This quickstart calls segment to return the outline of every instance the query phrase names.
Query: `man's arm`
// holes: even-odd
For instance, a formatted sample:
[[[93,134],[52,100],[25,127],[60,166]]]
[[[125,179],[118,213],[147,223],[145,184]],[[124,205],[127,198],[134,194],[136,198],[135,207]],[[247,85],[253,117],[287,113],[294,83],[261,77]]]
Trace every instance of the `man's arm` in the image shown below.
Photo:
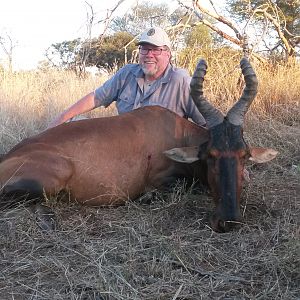
[[[74,104],[68,108],[62,113],[53,120],[48,126],[48,128],[51,128],[61,124],[69,120],[75,116],[83,113],[88,112],[95,108],[94,93],[95,92],[91,92],[79,100]]]

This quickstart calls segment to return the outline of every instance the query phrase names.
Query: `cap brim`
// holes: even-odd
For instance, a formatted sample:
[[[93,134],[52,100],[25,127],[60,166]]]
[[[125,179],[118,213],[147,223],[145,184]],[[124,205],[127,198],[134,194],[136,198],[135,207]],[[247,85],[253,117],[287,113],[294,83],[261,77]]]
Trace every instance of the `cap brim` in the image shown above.
[[[137,43],[137,45],[146,44],[147,44],[159,47],[163,46],[164,45],[159,45],[151,43],[147,41],[141,41]]]

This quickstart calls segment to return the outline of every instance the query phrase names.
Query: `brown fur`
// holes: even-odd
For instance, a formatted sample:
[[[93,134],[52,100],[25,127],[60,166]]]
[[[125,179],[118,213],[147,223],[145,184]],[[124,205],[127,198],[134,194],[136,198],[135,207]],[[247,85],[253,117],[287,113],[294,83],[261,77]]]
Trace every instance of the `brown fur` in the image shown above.
[[[85,120],[67,123],[45,131],[38,135],[23,141],[13,148],[3,159],[0,165],[0,182],[5,192],[5,186],[14,186],[22,179],[37,181],[42,186],[48,196],[63,190],[70,191],[72,198],[89,205],[103,205],[120,204],[129,199],[134,199],[149,188],[158,187],[174,175],[193,175],[193,167],[174,162],[165,157],[163,151],[176,147],[196,146],[209,140],[207,130],[192,123],[163,108],[157,106],[143,108],[118,116]]]

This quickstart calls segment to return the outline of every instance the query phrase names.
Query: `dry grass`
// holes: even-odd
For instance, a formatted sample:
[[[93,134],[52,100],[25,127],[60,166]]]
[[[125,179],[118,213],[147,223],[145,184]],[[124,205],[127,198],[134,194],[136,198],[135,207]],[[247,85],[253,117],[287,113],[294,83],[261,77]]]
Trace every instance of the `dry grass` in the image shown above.
[[[46,128],[46,125],[57,115],[70,105],[86,94],[97,87],[103,82],[105,78],[97,77],[89,77],[82,79],[76,77],[74,73],[51,70],[47,72],[40,71],[9,74],[5,72],[3,77],[0,77],[0,130],[1,134],[0,147],[0,153],[7,151],[13,145],[26,137],[37,133]],[[113,113],[113,108],[106,113]]]
[[[60,227],[56,232],[47,234],[38,229],[32,216],[27,209],[22,207],[0,212],[0,299],[142,299],[282,299],[291,300],[300,298],[300,273],[299,186],[300,164],[299,141],[300,134],[299,117],[295,104],[299,99],[299,68],[289,70],[282,68],[267,70],[258,66],[257,72],[260,78],[260,93],[248,116],[245,128],[247,141],[252,145],[272,147],[280,151],[279,157],[266,165],[248,165],[251,181],[244,189],[242,197],[245,224],[235,231],[224,234],[214,233],[208,226],[208,216],[213,208],[210,195],[196,185],[190,188],[180,181],[169,193],[155,193],[150,204],[142,199],[117,208],[88,208],[51,198],[48,203],[55,211]],[[45,74],[40,76],[23,74],[2,81],[0,87],[1,150],[5,151],[25,136],[43,129],[49,120],[67,105],[83,95],[100,83],[90,79],[80,80],[69,74]],[[238,95],[237,89],[238,69],[231,69],[233,76],[214,76],[213,71],[208,74],[206,92],[224,111]],[[225,62],[220,61],[216,65],[224,69]],[[230,62],[224,74],[230,73]]]
[[[285,124],[290,125],[299,124],[300,120],[300,99],[300,67],[299,63],[289,67],[281,65],[267,65],[259,62],[252,59],[251,62],[256,71],[259,82],[259,88],[257,97],[251,107],[250,111],[255,113],[256,116],[266,119],[275,119]],[[180,57],[179,63],[188,69],[192,75],[196,64],[200,57],[206,59],[208,66],[207,74],[205,78],[204,87],[205,93],[208,99],[224,112],[226,112],[240,96],[243,88],[243,82],[239,62],[241,57],[240,54],[232,50],[222,48],[218,51],[209,49],[196,51],[192,54],[190,50],[187,50],[187,54]]]

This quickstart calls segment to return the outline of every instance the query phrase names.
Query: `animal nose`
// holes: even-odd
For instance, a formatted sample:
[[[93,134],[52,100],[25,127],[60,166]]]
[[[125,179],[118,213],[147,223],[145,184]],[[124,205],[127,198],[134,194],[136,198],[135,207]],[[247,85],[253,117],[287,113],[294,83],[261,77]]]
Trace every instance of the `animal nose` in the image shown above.
[[[242,225],[242,218],[239,212],[234,216],[229,217],[231,218],[225,218],[220,215],[221,214],[216,213],[211,217],[211,221],[210,221],[212,229],[217,232],[222,233],[232,231],[230,230],[236,229]]]
[[[4,185],[2,189],[2,193],[5,195],[9,195],[14,193],[16,190],[15,186],[12,184],[8,184]]]
[[[17,198],[23,196],[24,196],[28,199],[32,199],[37,198],[43,195],[43,191],[42,187],[37,181],[29,179],[22,179],[16,182],[8,183],[3,187],[3,191],[2,193],[6,196],[12,196],[13,198]]]
[[[28,198],[28,192],[24,190],[16,188],[17,187],[13,184],[8,184],[4,186],[3,189],[2,193],[6,199],[9,199],[13,201],[12,203],[16,201],[16,200],[21,203],[21,201],[27,198]]]

